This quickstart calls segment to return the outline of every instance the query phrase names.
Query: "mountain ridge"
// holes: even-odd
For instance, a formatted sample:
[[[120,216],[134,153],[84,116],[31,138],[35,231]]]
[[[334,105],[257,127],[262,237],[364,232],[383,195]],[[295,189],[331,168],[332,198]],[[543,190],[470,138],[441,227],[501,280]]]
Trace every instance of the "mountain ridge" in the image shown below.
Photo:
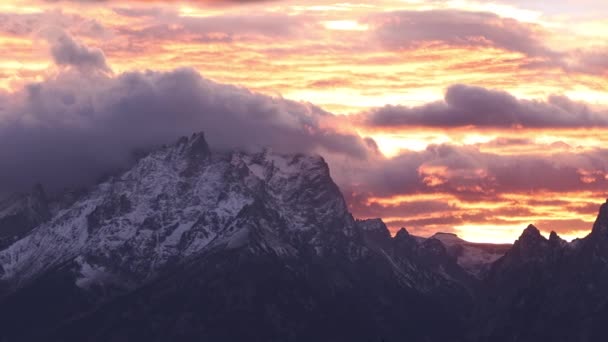
[[[213,152],[200,132],[142,157],[133,168],[105,180],[88,191],[50,205],[50,214],[36,227],[27,227],[17,241],[0,250],[0,319],[5,327],[0,333],[0,340],[94,341],[239,340],[338,341],[398,340],[443,341],[593,341],[601,336],[601,320],[608,317],[608,217],[608,204],[602,204],[591,234],[575,243],[566,243],[553,231],[547,239],[531,224],[512,246],[480,244],[464,241],[453,234],[439,233],[425,240],[414,236],[402,227],[393,237],[381,219],[354,220],[323,158],[316,156],[275,154],[267,150],[255,153]],[[556,322],[567,319],[583,333],[574,333]]]
[[[469,288],[474,282],[445,252],[441,244],[417,244],[414,238],[392,238],[382,221],[356,221],[348,211],[343,196],[331,178],[329,168],[320,156],[280,155],[267,151],[257,153],[211,152],[202,134],[196,134],[141,158],[134,167],[122,174],[109,178],[8,247],[0,251],[1,280],[0,319],[9,328],[0,333],[0,338],[15,340],[91,340],[90,331],[78,327],[89,324],[99,340],[125,339],[136,327],[140,334],[128,340],[211,339],[237,338],[236,323],[240,329],[273,339],[286,332],[284,325],[291,326],[289,317],[300,317],[303,326],[292,326],[294,334],[319,339],[325,332],[339,336],[349,326],[351,338],[384,336],[388,338],[405,337],[430,340],[445,339],[447,332],[429,329],[427,321],[431,317],[455,331],[463,331],[465,323],[455,312],[470,312],[472,301]],[[205,309],[205,303],[212,303],[228,317],[241,317],[240,321],[219,320]],[[132,313],[131,325],[121,328],[114,310]],[[156,311],[168,320],[160,331],[151,327]],[[336,323],[335,328],[320,330],[319,314]],[[408,317],[418,324],[416,329],[399,326],[400,317]],[[273,289],[261,298],[252,294],[263,288]],[[247,312],[274,323],[270,325],[243,313],[245,306]],[[174,320],[179,317],[186,323],[178,329]],[[201,307],[192,308],[189,303],[198,300]],[[290,300],[301,301],[304,306],[289,304]],[[353,324],[356,321],[368,321],[367,325]],[[116,326],[112,331],[103,330],[105,326]],[[394,301],[405,303],[399,306],[391,305]],[[200,332],[200,324],[206,327],[206,332]]]

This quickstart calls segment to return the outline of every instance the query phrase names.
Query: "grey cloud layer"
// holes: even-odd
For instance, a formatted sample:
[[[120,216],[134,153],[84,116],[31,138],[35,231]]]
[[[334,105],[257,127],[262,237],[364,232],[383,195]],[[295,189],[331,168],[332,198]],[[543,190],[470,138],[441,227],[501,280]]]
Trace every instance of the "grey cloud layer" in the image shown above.
[[[55,10],[36,13],[18,13],[4,12],[0,13],[0,33],[17,36],[25,36],[40,35],[47,38],[49,34],[57,34],[56,30],[67,30],[80,36],[98,37],[108,35],[107,31],[96,19],[86,18],[78,15],[70,14]]]
[[[421,42],[440,42],[455,46],[493,46],[508,50],[521,52],[531,56],[556,57],[557,54],[543,46],[542,42],[539,38],[540,33],[534,31],[531,25],[521,23],[514,19],[504,18],[492,13],[459,11],[455,10],[431,10],[429,11],[411,11],[391,12],[378,15],[370,20],[376,23],[376,33],[379,41],[393,49],[410,48]]]
[[[608,49],[606,45],[597,47],[587,51],[557,51],[547,46],[544,41],[550,33],[542,26],[523,22],[510,18],[505,18],[493,13],[455,10],[428,10],[426,11],[399,11],[382,13],[371,16],[368,20],[373,26],[373,38],[386,48],[392,50],[405,50],[415,48],[421,44],[438,43],[450,46],[473,47],[492,47],[520,53],[528,57],[527,62],[522,66],[529,68],[558,68],[567,72],[591,74],[608,74],[608,64],[606,60]]]
[[[189,68],[169,72],[125,73],[115,77],[102,75],[87,76],[75,69],[65,71],[54,79],[31,85],[18,94],[0,96],[0,162],[0,190],[5,191],[23,190],[38,181],[54,189],[90,182],[104,173],[128,165],[133,152],[173,141],[180,136],[203,130],[214,149],[237,149],[269,147],[281,152],[329,152],[356,159],[365,159],[375,151],[373,142],[352,134],[344,134],[322,127],[322,121],[332,115],[313,105],[260,95],[241,88],[213,83]]]
[[[372,111],[364,116],[363,120],[366,125],[374,127],[398,127],[411,126],[454,127],[469,126],[503,128],[516,127],[539,128],[562,128],[603,127],[608,126],[608,112],[594,111],[584,104],[575,102],[563,96],[552,96],[545,101],[520,100],[506,92],[464,85],[455,85],[448,88],[443,101],[428,104],[416,107],[394,106],[386,106]]]
[[[209,5],[213,5],[248,4],[277,1],[279,0],[131,0],[131,2],[138,3],[136,2],[149,3],[165,3],[186,2]],[[70,2],[89,3],[94,4],[116,2],[116,3],[125,2],[122,0],[44,0],[50,2]]]
[[[175,10],[152,8],[126,8],[118,7],[113,10],[119,15],[131,17],[147,18],[146,24],[137,29],[127,28],[118,28],[118,33],[132,38],[162,40],[184,39],[201,43],[222,41],[227,42],[262,37],[275,39],[288,37],[292,38],[300,34],[311,34],[314,30],[316,23],[312,18],[304,15],[293,16],[284,14],[270,13],[256,13],[232,15],[222,15],[202,17],[183,17]]]
[[[599,191],[608,187],[608,149],[596,149],[582,152],[574,150],[544,155],[502,155],[481,152],[476,146],[457,146],[447,145],[432,145],[420,152],[406,151],[395,157],[357,168],[353,167],[346,176],[340,175],[349,181],[342,186],[355,212],[373,216],[396,217],[401,209],[407,208],[410,213],[428,212],[441,207],[441,201],[417,201],[412,204],[381,205],[375,204],[367,206],[367,199],[371,197],[388,197],[412,194],[429,194],[446,193],[451,194],[464,201],[476,201],[481,200],[500,201],[497,196],[502,194],[521,193]],[[591,174],[592,180],[583,176]],[[448,208],[439,211],[450,212]],[[548,198],[537,198],[542,201]]]
[[[608,149],[598,149],[583,151],[572,150],[563,152],[543,155],[500,155],[482,152],[475,146],[446,145],[430,145],[425,151],[404,151],[396,157],[365,164],[358,167],[351,165],[347,172],[338,177],[351,211],[358,217],[382,217],[392,227],[406,227],[420,234],[434,234],[438,225],[449,232],[454,226],[465,224],[514,224],[507,218],[536,216],[535,207],[556,206],[575,215],[594,215],[598,205],[583,206],[579,203],[571,203],[568,198],[542,196],[544,191],[557,193],[586,191],[598,194],[608,188]],[[541,228],[566,231],[589,228],[590,224],[580,220],[566,224],[558,219],[536,222]],[[497,208],[470,209],[465,204],[481,202],[497,203]],[[369,200],[373,198],[385,198],[395,196],[405,199],[394,203],[381,203]],[[536,196],[526,201],[501,197],[513,193]],[[444,194],[455,197],[458,201],[446,200]],[[512,140],[515,145],[521,142]],[[407,201],[408,194],[413,196]]]

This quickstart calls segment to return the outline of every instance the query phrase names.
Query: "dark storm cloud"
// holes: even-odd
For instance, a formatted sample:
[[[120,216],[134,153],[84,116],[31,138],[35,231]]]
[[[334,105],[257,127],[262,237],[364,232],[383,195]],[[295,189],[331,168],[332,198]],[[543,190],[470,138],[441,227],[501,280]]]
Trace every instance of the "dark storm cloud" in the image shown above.
[[[177,137],[197,131],[204,131],[213,149],[255,149],[268,146],[279,152],[326,152],[356,159],[364,159],[374,152],[374,144],[355,135],[340,133],[322,126],[322,121],[333,116],[313,105],[260,95],[241,88],[219,84],[206,79],[191,69],[182,69],[171,72],[133,72],[114,76],[85,74],[72,68],[45,82],[30,85],[10,98],[0,96],[0,147],[0,187],[4,192],[22,190],[39,181],[52,189],[91,182],[102,173],[128,165],[132,151],[173,142]]]
[[[608,112],[594,111],[584,104],[576,102],[562,96],[551,96],[545,101],[520,100],[504,91],[489,90],[485,88],[461,85],[455,85],[448,88],[443,101],[428,104],[416,107],[394,106],[387,106],[375,110],[363,116],[366,125],[374,127],[426,126],[435,127],[455,127],[470,126],[500,128],[518,127],[535,128],[563,128],[604,127],[608,126]]]
[[[439,42],[455,46],[470,46],[493,47],[520,52],[530,56],[550,58],[557,58],[558,54],[545,47],[542,42],[542,34],[536,30],[536,27],[510,18],[503,18],[493,13],[452,10],[431,10],[427,11],[403,11],[380,14],[370,19],[375,26],[377,39],[383,44],[392,49],[408,49],[425,42]]]

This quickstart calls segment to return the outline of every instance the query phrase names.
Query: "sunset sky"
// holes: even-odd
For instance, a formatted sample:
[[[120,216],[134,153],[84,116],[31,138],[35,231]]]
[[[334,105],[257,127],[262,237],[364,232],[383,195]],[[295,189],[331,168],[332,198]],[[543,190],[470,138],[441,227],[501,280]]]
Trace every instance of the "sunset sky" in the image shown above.
[[[54,190],[85,183],[127,163],[134,150],[170,142],[177,136],[205,130],[212,148],[270,148],[282,152],[318,153],[324,156],[354,215],[360,218],[381,217],[393,231],[404,226],[412,233],[427,237],[437,231],[453,232],[470,241],[513,242],[530,222],[546,233],[554,230],[568,240],[588,234],[600,204],[608,198],[608,0],[485,0],[263,1],[187,1],[3,0],[0,5],[0,169],[0,194],[26,190],[37,181]]]

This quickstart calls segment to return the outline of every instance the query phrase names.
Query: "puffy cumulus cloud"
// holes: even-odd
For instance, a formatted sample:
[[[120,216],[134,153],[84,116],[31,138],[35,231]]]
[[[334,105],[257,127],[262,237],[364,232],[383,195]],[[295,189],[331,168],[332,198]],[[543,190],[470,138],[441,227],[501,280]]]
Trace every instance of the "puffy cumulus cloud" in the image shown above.
[[[542,44],[543,33],[539,27],[509,18],[503,18],[493,13],[452,10],[429,10],[427,11],[407,11],[389,12],[373,16],[369,20],[373,24],[377,39],[386,46],[392,49],[409,49],[423,43],[441,43],[453,46],[492,47],[522,53],[529,56],[552,59],[560,56]]]
[[[545,101],[526,100],[518,99],[506,92],[465,85],[453,85],[448,88],[443,101],[436,102],[416,107],[394,106],[387,106],[373,110],[363,116],[364,124],[373,127],[401,127],[410,126],[455,127],[472,126],[494,128],[509,128],[513,127],[536,128],[561,128],[604,127],[608,126],[608,112],[593,110],[584,104],[573,101],[563,96],[551,96]]]
[[[130,72],[117,75],[85,72],[81,67],[103,68],[107,66],[100,51],[83,46],[67,36],[63,36],[52,47],[56,63],[76,67],[63,69],[53,77],[41,82],[32,84],[14,93],[0,93],[0,161],[0,188],[4,192],[21,190],[38,181],[53,189],[91,182],[104,173],[127,166],[134,152],[174,141],[177,137],[197,131],[204,131],[214,149],[238,149],[270,147],[279,152],[294,152],[325,153],[356,159],[364,159],[377,153],[373,140],[361,138],[355,134],[339,132],[325,124],[335,119],[333,115],[311,104],[257,94],[243,88],[215,83],[203,77],[192,69],[180,69],[169,72]]]
[[[102,50],[97,48],[90,48],[78,42],[70,35],[63,31],[47,33],[50,46],[51,54],[55,64],[59,66],[67,66],[76,68],[86,72],[96,72],[94,71],[110,72],[111,70],[107,63],[106,58]]]

